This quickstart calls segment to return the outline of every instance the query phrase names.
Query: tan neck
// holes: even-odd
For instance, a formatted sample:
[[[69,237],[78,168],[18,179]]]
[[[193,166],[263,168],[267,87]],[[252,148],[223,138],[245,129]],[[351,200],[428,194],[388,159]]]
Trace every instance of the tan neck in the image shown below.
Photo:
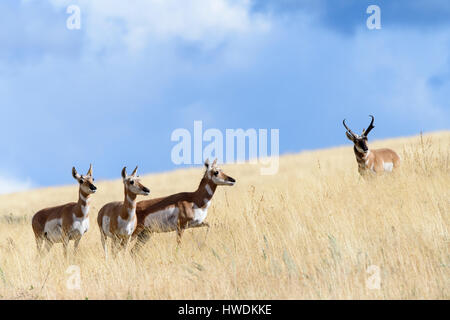
[[[90,194],[86,194],[80,187],[79,191],[79,195],[78,204],[80,207],[84,207],[89,206]]]
[[[79,198],[77,203],[77,207],[74,213],[78,217],[87,217],[88,215],[89,207],[90,203],[90,198],[91,194],[86,194],[86,193],[82,191],[81,187],[80,186],[79,193]]]
[[[128,219],[133,216],[135,215],[136,207],[136,201],[137,195],[128,191],[129,190],[125,189],[125,197],[124,202],[123,209],[121,213],[121,217],[124,219]]]
[[[211,200],[216,190],[217,186],[215,183],[214,183],[209,179],[205,177],[201,181],[199,186],[195,193],[195,202],[199,207],[203,207],[208,202]]]

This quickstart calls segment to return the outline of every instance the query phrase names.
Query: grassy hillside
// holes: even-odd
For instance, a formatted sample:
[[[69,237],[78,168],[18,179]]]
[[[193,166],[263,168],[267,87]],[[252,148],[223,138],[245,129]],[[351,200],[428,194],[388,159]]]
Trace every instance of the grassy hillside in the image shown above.
[[[207,218],[212,227],[207,235],[206,229],[187,230],[182,245],[177,251],[174,233],[155,235],[137,260],[124,253],[114,261],[105,262],[96,221],[97,212],[104,203],[123,199],[123,185],[120,180],[100,182],[90,210],[91,228],[81,242],[79,255],[64,261],[61,245],[56,245],[48,256],[42,260],[38,258],[30,222],[34,212],[45,207],[77,200],[77,186],[41,189],[16,194],[0,196],[0,298],[17,299],[307,299],[432,299],[450,299],[450,282],[449,228],[450,218],[450,131],[416,137],[372,142],[371,147],[389,146],[399,153],[403,161],[401,170],[394,174],[381,176],[367,182],[360,179],[351,146],[284,156],[280,160],[279,174],[272,176],[261,176],[257,165],[223,165],[224,171],[238,181],[234,187],[219,187]],[[142,177],[143,183],[152,190],[151,198],[181,191],[195,190],[203,174],[200,168]],[[81,290],[69,290],[66,285],[70,275],[66,272],[69,265],[79,266],[81,273]],[[372,273],[367,271],[370,265],[380,269],[381,289],[369,289],[365,283]]]

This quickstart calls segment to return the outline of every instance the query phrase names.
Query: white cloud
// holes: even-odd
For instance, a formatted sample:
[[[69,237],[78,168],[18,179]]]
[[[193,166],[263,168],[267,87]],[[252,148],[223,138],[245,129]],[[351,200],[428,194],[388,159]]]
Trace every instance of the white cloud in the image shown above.
[[[115,47],[120,44],[125,45],[131,51],[136,51],[146,46],[149,41],[164,41],[174,38],[199,43],[206,47],[214,47],[229,35],[244,34],[265,31],[270,27],[269,21],[259,14],[250,14],[250,0],[188,0],[184,1],[174,0],[131,0],[127,1],[119,0],[78,0],[81,11],[81,28],[84,29],[91,45],[96,49],[107,47]],[[63,9],[74,2],[66,0],[50,0],[56,7]]]
[[[10,193],[27,190],[31,188],[32,188],[33,184],[29,179],[24,180],[20,180],[9,176],[5,176],[0,174],[0,194],[5,194]]]

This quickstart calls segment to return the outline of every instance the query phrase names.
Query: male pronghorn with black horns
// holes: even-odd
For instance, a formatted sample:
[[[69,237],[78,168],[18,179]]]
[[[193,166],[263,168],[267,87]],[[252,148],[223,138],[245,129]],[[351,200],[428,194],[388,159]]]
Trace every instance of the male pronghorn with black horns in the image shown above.
[[[136,201],[137,195],[149,195],[150,191],[148,188],[141,184],[140,180],[137,175],[137,166],[131,175],[127,175],[126,168],[125,166],[121,173],[124,185],[124,194],[125,198],[123,202],[111,202],[102,207],[98,215],[97,221],[100,229],[102,245],[104,249],[106,258],[107,258],[107,239],[108,237],[112,238],[113,246],[112,246],[114,257],[119,246],[125,249],[132,235],[135,230],[137,225],[136,212]]]
[[[358,165],[358,171],[362,176],[368,172],[376,173],[377,174],[383,172],[391,172],[392,170],[400,165],[400,158],[395,151],[386,148],[380,149],[369,150],[367,143],[367,137],[371,130],[373,129],[374,117],[370,116],[372,119],[370,124],[366,131],[363,129],[361,136],[352,132],[347,126],[344,118],[343,124],[346,129],[346,137],[354,143],[354,151]]]
[[[94,181],[92,174],[92,164],[86,175],[79,175],[74,166],[72,169],[73,178],[77,180],[79,184],[79,197],[78,202],[69,203],[64,205],[44,209],[36,213],[32,219],[32,227],[34,232],[38,250],[41,254],[42,245],[45,241],[45,246],[48,252],[54,243],[62,243],[64,250],[64,256],[67,257],[67,248],[70,240],[75,240],[74,247],[76,253],[81,237],[89,230],[89,215],[90,199],[91,195],[95,193],[97,189],[93,183]]]
[[[180,245],[182,234],[186,228],[205,227],[210,227],[205,220],[207,216],[207,212],[216,189],[220,185],[233,186],[236,180],[226,175],[217,165],[217,158],[211,165],[207,159],[205,163],[206,170],[197,190],[194,192],[183,192],[160,198],[142,201],[137,204],[136,214],[138,221],[138,225],[133,236],[138,238],[133,251],[135,252],[149,240],[151,234],[154,233],[177,231],[177,241]]]

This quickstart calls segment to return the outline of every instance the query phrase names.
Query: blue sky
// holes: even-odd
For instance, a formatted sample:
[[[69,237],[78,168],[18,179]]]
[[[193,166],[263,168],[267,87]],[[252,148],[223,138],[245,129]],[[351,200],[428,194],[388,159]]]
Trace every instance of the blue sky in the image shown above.
[[[450,128],[450,2],[445,0],[387,1],[333,0],[213,0],[167,1],[73,0],[5,0],[0,2],[0,110],[3,121],[0,127],[0,193],[24,188],[72,183],[70,171],[73,164],[83,172],[92,161],[97,179],[118,178],[122,167],[139,164],[141,174],[175,169],[169,155],[174,143],[169,140],[172,130],[179,128],[193,129],[193,120],[203,120],[203,128],[273,128],[280,129],[280,153],[348,144],[341,123],[344,116],[357,131],[368,125],[368,113],[376,116],[372,140]],[[75,3],[81,8],[81,30],[66,29],[66,7]],[[368,30],[366,7],[375,3],[381,7],[381,30]]]

